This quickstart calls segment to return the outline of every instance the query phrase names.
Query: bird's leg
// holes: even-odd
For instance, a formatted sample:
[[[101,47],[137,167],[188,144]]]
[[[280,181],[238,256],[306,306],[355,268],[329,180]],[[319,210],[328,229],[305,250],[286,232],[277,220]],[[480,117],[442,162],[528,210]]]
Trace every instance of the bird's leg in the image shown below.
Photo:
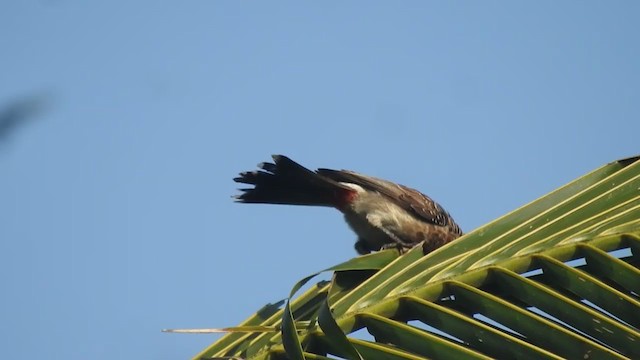
[[[382,226],[378,226],[377,228],[384,232],[389,238],[395,242],[392,246],[395,245],[402,247],[407,248],[413,247],[415,245],[413,242],[404,240],[388,229]]]
[[[403,245],[393,242],[394,243],[387,243],[383,245],[380,249],[380,251],[386,250],[393,249],[397,250],[402,254],[408,250],[408,248],[403,246]]]

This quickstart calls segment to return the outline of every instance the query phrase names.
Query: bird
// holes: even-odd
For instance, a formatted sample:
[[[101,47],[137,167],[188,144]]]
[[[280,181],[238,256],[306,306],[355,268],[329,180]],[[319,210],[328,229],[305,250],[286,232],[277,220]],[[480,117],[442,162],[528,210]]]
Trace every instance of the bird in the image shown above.
[[[234,196],[236,203],[252,203],[332,207],[343,213],[345,221],[358,237],[354,247],[357,253],[362,255],[377,251],[394,248],[403,253],[420,244],[426,254],[460,237],[464,233],[448,212],[431,198],[412,188],[389,181],[347,170],[337,170],[322,168],[313,171],[282,155],[272,155],[273,162],[265,162],[258,164],[259,170],[242,172],[232,180],[238,183],[254,186],[240,189],[240,194]]]

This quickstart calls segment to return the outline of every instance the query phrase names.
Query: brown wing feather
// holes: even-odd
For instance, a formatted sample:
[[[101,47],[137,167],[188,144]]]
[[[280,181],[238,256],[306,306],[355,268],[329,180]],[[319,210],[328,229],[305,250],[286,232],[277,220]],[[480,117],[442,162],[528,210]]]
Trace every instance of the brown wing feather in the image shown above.
[[[437,203],[429,197],[414,189],[385,180],[360,174],[352,171],[346,170],[318,169],[317,172],[336,181],[343,182],[353,183],[386,196],[398,205],[421,220],[440,226],[450,226],[454,232],[462,233],[458,226],[447,212]]]

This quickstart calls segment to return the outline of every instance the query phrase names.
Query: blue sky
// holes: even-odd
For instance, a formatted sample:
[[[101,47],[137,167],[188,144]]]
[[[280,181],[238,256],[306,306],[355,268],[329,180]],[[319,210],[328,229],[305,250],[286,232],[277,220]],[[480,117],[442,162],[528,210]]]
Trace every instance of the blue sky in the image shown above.
[[[304,276],[353,257],[353,236],[335,210],[234,204],[229,197],[236,192],[232,177],[281,152],[308,166],[350,169],[404,183],[436,198],[467,232],[614,159],[639,154],[640,110],[640,3],[630,1],[452,2],[403,1],[299,2],[200,1],[175,3],[150,1],[124,2],[53,0],[8,1],[0,4],[0,110],[26,98],[44,99],[45,107],[28,122],[0,140],[0,216],[1,352],[4,358],[43,356],[50,359],[189,358],[218,337],[211,335],[179,335],[159,333],[167,327],[218,327],[235,325],[266,303],[284,298],[293,284]]]

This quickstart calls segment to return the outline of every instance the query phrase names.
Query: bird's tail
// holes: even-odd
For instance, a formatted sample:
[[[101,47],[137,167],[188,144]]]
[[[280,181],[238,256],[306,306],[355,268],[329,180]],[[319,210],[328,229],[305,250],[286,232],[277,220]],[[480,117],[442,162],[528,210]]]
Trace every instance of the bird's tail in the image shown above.
[[[235,182],[254,185],[254,188],[240,189],[243,193],[234,197],[238,202],[249,203],[283,204],[296,205],[307,205],[337,207],[344,203],[353,192],[352,189],[340,183],[310,170],[304,167],[283,155],[272,155],[274,163],[262,163],[257,166],[262,170],[239,173],[239,177],[234,178]]]

